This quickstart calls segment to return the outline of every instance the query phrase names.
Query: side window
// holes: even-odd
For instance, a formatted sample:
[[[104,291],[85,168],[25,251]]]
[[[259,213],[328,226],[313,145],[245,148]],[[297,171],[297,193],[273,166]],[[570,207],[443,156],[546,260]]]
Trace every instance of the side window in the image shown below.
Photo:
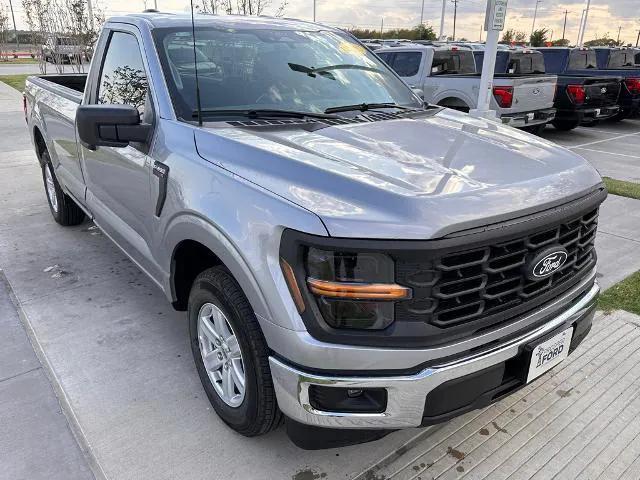
[[[388,52],[386,53],[380,53],[378,54],[379,58],[387,64],[387,65],[392,66],[393,54]]]
[[[402,77],[411,77],[418,74],[422,58],[422,53],[418,52],[396,52],[393,62],[393,67],[397,74]]]
[[[144,110],[148,85],[147,77],[144,68],[140,49],[137,40],[134,35],[122,32],[113,32],[109,41],[104,59],[98,88],[97,103],[102,104],[127,104],[136,107],[142,116]]]

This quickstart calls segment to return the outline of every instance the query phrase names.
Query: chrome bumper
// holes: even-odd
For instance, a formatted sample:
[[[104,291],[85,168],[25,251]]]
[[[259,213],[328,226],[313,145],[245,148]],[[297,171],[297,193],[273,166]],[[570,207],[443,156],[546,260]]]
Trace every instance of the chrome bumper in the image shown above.
[[[600,289],[596,282],[593,286],[564,311],[534,331],[484,352],[449,363],[428,368],[415,375],[382,377],[350,377],[326,376],[307,373],[284,363],[275,357],[270,357],[271,370],[279,406],[283,413],[292,419],[304,424],[332,428],[369,429],[394,429],[420,426],[423,418],[426,396],[437,387],[448,381],[474,373],[505,361],[518,355],[521,346],[532,342],[550,332],[563,326],[569,326],[586,315],[595,305]],[[346,413],[321,411],[314,408],[309,401],[309,385],[330,386],[353,389],[386,388],[388,396],[386,412],[378,413]]]
[[[548,123],[553,121],[556,116],[556,109],[552,108],[551,109],[547,109],[501,116],[501,119],[503,123],[515,128],[520,128]]]

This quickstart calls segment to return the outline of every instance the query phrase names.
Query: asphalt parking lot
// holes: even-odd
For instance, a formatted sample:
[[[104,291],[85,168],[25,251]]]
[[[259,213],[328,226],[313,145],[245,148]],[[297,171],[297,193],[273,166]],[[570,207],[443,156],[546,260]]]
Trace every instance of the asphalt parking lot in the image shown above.
[[[52,221],[46,202],[39,168],[25,130],[19,94],[0,83],[0,267],[5,289],[0,291],[0,329],[10,324],[14,337],[0,336],[15,347],[10,357],[21,359],[8,370],[0,370],[0,424],[12,427],[0,429],[0,466],[0,479],[34,478],[179,479],[357,479],[362,480],[456,478],[561,478],[638,479],[640,458],[640,319],[630,314],[599,315],[587,341],[562,366],[499,403],[434,428],[398,431],[373,444],[308,453],[291,445],[282,428],[262,438],[246,439],[229,430],[211,410],[194,368],[189,347],[185,315],[174,312],[157,288],[90,222],[65,230]],[[640,182],[640,119],[565,132],[548,129],[543,136],[584,156],[606,176]],[[608,287],[640,268],[640,201],[611,196],[602,208],[598,246],[601,285]],[[29,403],[15,396],[18,392],[41,401]],[[16,382],[28,383],[30,390]]]

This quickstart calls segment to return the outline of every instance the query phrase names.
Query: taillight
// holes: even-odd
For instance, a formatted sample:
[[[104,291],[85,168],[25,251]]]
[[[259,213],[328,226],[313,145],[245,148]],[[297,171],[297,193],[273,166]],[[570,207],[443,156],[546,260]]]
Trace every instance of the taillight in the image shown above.
[[[640,78],[628,78],[625,80],[625,84],[630,93],[635,95],[636,94],[640,94]]]
[[[496,101],[501,108],[511,108],[513,101],[513,87],[507,87],[493,87],[493,93]]]
[[[23,110],[25,118],[25,121],[28,121],[27,108],[27,101],[26,94],[23,93]]]
[[[585,102],[586,96],[586,92],[584,86],[580,85],[567,85],[567,92],[571,100],[577,105],[581,105]]]

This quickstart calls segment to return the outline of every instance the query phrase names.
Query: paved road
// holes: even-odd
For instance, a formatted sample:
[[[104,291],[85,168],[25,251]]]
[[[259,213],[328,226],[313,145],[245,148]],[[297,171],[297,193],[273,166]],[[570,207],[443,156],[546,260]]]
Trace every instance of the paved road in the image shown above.
[[[636,319],[629,315],[597,319],[594,335],[554,377],[545,377],[516,395],[487,410],[475,412],[437,428],[397,432],[377,442],[361,446],[315,452],[303,452],[290,444],[281,429],[263,438],[247,439],[230,431],[211,411],[192,364],[184,315],[173,311],[159,291],[89,222],[74,228],[61,228],[51,220],[41,184],[40,173],[31,148],[10,152],[0,144],[0,219],[0,263],[19,302],[19,306],[47,360],[64,408],[90,457],[96,472],[110,479],[318,479],[432,478],[432,470],[456,478],[472,470],[468,478],[479,478],[497,465],[490,478],[503,477],[531,462],[531,470],[522,470],[544,479],[565,466],[571,472],[580,470],[588,458],[603,459],[584,472],[599,472],[616,454],[615,467],[620,473],[637,459],[640,449],[622,406],[633,412],[638,408],[634,387],[638,369],[624,369],[638,360]],[[640,220],[624,212],[640,211],[640,201],[611,197],[603,207],[598,248],[601,259],[601,281],[607,286],[640,267]],[[19,138],[20,113],[0,113],[0,129],[12,127],[11,135]],[[0,89],[0,110],[20,98],[3,97]],[[572,423],[578,412],[586,415]],[[611,440],[599,455],[604,440]],[[567,456],[557,453],[566,448]]]

